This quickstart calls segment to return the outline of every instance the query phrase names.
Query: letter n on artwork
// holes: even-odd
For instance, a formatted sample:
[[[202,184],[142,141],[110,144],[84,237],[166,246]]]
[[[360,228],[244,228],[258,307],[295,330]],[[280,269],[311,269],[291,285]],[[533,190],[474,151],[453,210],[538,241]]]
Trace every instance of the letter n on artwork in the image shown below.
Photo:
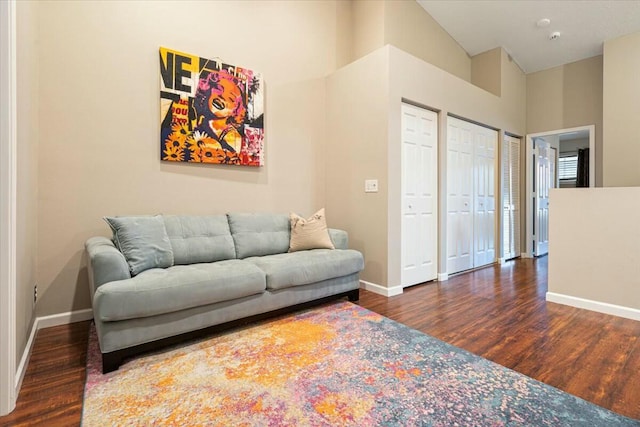
[[[226,64],[219,60],[211,60],[160,47],[160,79],[161,137],[160,141],[161,159],[167,161],[264,166],[264,115],[263,80],[261,74],[241,67]]]

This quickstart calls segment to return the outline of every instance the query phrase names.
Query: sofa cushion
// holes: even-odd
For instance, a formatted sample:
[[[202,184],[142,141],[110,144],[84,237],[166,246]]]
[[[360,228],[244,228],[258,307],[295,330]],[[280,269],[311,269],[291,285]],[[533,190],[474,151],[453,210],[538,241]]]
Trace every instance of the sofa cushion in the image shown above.
[[[113,239],[116,246],[124,256],[126,260],[132,275],[136,275],[148,269],[155,268],[165,268],[173,265],[173,251],[165,227],[163,219],[159,214],[155,216],[105,217],[105,221],[109,224],[113,232]]]
[[[104,321],[114,321],[152,316],[263,293],[265,289],[265,274],[254,265],[240,260],[227,260],[213,263],[174,266],[166,269],[154,269],[148,270],[130,279],[111,282],[102,285],[96,290],[93,302],[94,314]]]
[[[305,219],[294,213],[290,213],[291,233],[289,252],[312,249],[335,249],[329,234],[326,223],[325,211],[324,208],[313,214],[310,218]]]
[[[259,213],[229,213],[228,217],[230,229],[234,240],[237,258],[242,259],[247,257],[269,255],[288,252],[290,240],[290,222],[288,216],[283,214]]]
[[[226,215],[195,216],[181,215],[164,215],[166,229],[173,251],[175,265],[202,263],[231,259],[235,259],[235,249],[233,239],[231,235]]]
[[[333,244],[336,249],[348,249],[349,247],[348,237],[348,233],[343,230],[333,229],[329,228],[328,231]]]
[[[266,275],[266,283],[267,289],[280,289],[308,284],[324,280],[348,275],[359,272],[364,268],[364,261],[361,253],[354,250],[341,250],[316,249],[312,250],[258,257],[252,257],[244,260],[259,267]]]

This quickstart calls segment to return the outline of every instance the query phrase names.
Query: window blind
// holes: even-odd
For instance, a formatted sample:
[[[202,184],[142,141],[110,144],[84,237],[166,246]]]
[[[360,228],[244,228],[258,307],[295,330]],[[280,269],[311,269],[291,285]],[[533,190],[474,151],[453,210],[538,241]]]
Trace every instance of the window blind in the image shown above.
[[[563,156],[559,158],[559,169],[558,171],[560,180],[576,180],[577,176],[577,167],[578,155],[569,155],[567,156]]]

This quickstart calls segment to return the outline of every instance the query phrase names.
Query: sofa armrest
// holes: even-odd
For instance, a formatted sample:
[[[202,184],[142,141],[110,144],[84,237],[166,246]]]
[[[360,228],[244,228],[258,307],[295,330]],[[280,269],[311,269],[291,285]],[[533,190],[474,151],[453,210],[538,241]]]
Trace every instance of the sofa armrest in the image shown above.
[[[85,247],[88,254],[88,269],[91,294],[92,299],[97,288],[103,284],[113,281],[127,279],[131,278],[129,267],[123,254],[117,249],[112,241],[105,237],[92,237],[85,242]]]
[[[348,234],[345,230],[333,229],[329,228],[329,234],[332,241],[336,249],[348,249]]]

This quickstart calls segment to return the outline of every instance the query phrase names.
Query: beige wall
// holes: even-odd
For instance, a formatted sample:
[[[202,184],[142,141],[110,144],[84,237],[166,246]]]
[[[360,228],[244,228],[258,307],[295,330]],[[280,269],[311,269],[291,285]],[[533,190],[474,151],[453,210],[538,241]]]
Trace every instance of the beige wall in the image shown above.
[[[353,26],[352,32],[353,54],[352,60],[360,58],[386,45],[390,44],[467,81],[471,81],[471,59],[458,43],[414,0],[353,0],[351,9]]]
[[[595,124],[595,148],[596,186],[602,186],[603,164],[603,56],[597,56],[583,60],[527,75],[527,133],[543,132]]]
[[[559,66],[546,70],[526,75],[527,99],[527,133],[532,133],[550,131],[564,128],[563,123],[563,67]]]
[[[361,275],[362,280],[378,284],[386,282],[387,266],[387,181],[388,73],[388,48],[381,48],[327,77],[327,127],[329,135],[326,141],[326,178],[327,188],[326,203],[328,220],[338,227],[349,231],[350,247],[362,251],[365,259],[365,269]],[[378,193],[364,193],[364,179],[379,179],[379,189]]]
[[[39,30],[40,100],[40,143],[38,147],[38,278],[40,298],[36,313],[40,316],[90,307],[83,242],[92,235],[110,235],[102,216],[110,215],[169,213],[222,213],[230,211],[268,211],[310,214],[324,204],[324,158],[318,154],[327,137],[340,138],[324,129],[325,107],[323,77],[335,69],[337,61],[336,3],[327,1],[283,2],[39,2]],[[158,49],[160,45],[207,57],[216,57],[262,72],[266,83],[265,92],[266,167],[259,168],[172,164],[159,161],[159,80]],[[217,16],[215,31],[205,25],[190,25],[195,11],[204,16]],[[167,24],[173,22],[186,24],[184,31]]]
[[[497,96],[501,96],[501,91],[502,77],[501,72],[502,66],[501,59],[503,48],[496,48],[471,57],[471,83],[488,91]]]
[[[519,125],[522,125],[521,132],[517,134],[523,136],[526,130],[525,125],[527,118],[526,112],[527,86],[527,77],[517,64],[511,58],[504,49],[500,49],[501,53],[500,59],[501,61],[501,96],[503,105],[506,105],[514,109],[508,114],[516,120],[517,120]]]
[[[640,144],[639,140],[640,130],[640,85],[638,76],[640,75],[640,32],[604,42],[604,75],[603,80],[604,98],[603,102],[604,138],[605,142],[603,156],[603,184],[608,187],[625,186],[640,186]]]
[[[640,224],[637,220],[637,213],[640,209],[640,188],[591,188],[551,190],[550,203],[555,209],[550,218],[548,290],[552,293],[606,303],[640,310],[640,253],[637,248],[640,237]]]
[[[353,27],[354,27],[353,1],[340,0],[335,2],[336,8],[336,67],[338,68],[344,66],[353,61],[354,55]]]
[[[577,127],[591,124],[595,124],[595,184],[599,187],[603,185],[603,77],[603,56],[597,56],[580,61],[564,65],[564,90],[563,119],[565,128]]]
[[[352,41],[353,45],[352,52],[353,54],[352,61],[368,54],[381,47],[385,44],[384,29],[384,1],[380,0],[352,0],[352,20],[353,24],[352,31]]]
[[[466,81],[471,81],[471,60],[467,53],[415,0],[384,0],[384,44],[390,44],[404,51],[438,67]]]
[[[17,22],[17,197],[16,214],[17,218],[16,243],[16,278],[17,282],[16,293],[16,361],[19,362],[25,349],[27,341],[34,319],[33,299],[37,270],[38,164],[38,80],[39,71],[36,40],[37,16],[37,8],[34,2],[17,2],[16,18]]]
[[[446,136],[446,115],[450,112],[513,133],[523,135],[525,128],[525,100],[521,98],[501,98],[392,46],[387,45],[329,77],[327,86],[328,122],[344,136],[343,140],[329,141],[331,153],[340,150],[327,164],[327,206],[330,212],[339,212],[340,225],[349,230],[352,246],[365,252],[366,265],[361,279],[388,288],[400,285],[400,111],[403,98],[440,111],[439,117],[440,129],[440,234],[446,229],[446,180]],[[379,193],[364,193],[364,180],[368,178],[378,178],[380,189]],[[514,77],[512,81],[519,81],[519,87],[506,88],[510,93],[525,95],[524,76],[519,79]],[[351,97],[344,97],[344,91],[355,91]],[[446,264],[440,255],[441,273]],[[447,250],[441,247],[441,254]]]

